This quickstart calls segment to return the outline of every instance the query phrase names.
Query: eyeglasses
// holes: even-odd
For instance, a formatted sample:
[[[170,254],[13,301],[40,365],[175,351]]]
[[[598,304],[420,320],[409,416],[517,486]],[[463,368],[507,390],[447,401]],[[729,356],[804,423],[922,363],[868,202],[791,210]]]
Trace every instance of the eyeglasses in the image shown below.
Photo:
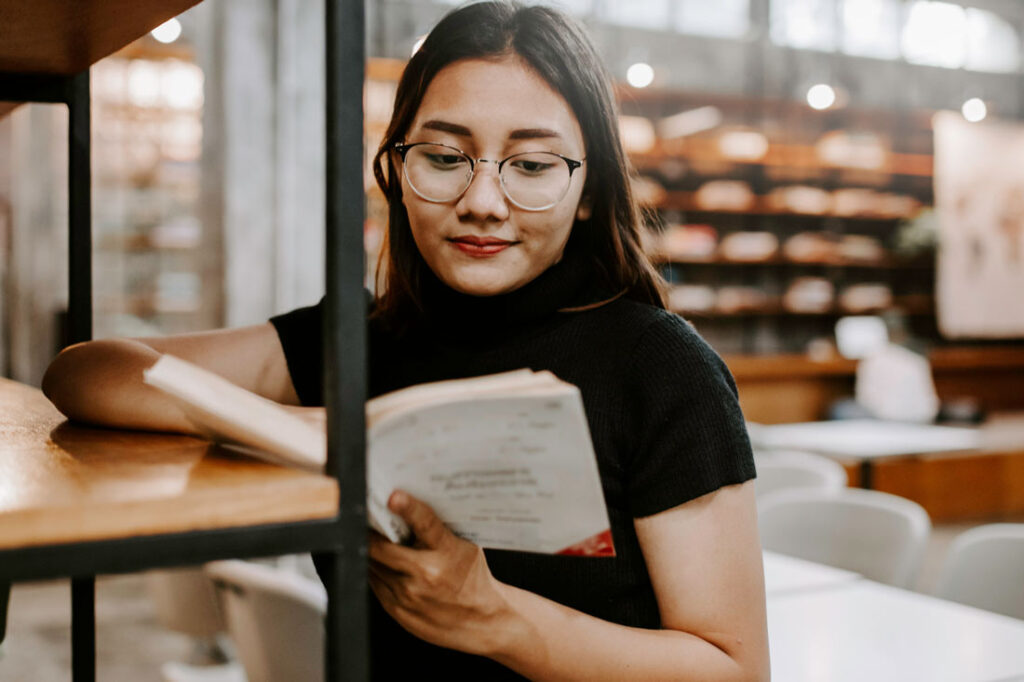
[[[422,199],[436,203],[446,203],[458,199],[470,187],[478,163],[496,163],[501,187],[508,200],[517,207],[530,211],[541,211],[554,207],[567,193],[573,172],[581,166],[584,160],[576,160],[551,152],[526,152],[512,155],[502,160],[474,159],[459,149],[441,144],[423,142],[410,144],[396,144],[394,148],[402,158],[405,178],[413,191]]]

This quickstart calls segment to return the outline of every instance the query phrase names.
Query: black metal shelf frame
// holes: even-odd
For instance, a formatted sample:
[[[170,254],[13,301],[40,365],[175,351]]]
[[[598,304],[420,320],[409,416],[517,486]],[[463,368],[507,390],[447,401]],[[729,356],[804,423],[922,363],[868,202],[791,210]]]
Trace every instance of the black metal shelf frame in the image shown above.
[[[337,479],[340,499],[337,516],[331,519],[0,550],[0,582],[69,576],[72,581],[72,679],[76,682],[91,682],[96,679],[95,652],[94,576],[238,557],[242,558],[311,551],[322,561],[327,595],[325,681],[361,682],[369,678],[366,581],[365,438],[366,357],[363,243],[364,200],[362,159],[363,131],[362,93],[365,68],[365,0],[326,0],[326,285],[324,339],[324,392],[328,418],[328,451],[326,473]],[[0,73],[0,100],[67,104],[69,113],[69,297],[67,345],[92,338],[89,72],[70,75]]]

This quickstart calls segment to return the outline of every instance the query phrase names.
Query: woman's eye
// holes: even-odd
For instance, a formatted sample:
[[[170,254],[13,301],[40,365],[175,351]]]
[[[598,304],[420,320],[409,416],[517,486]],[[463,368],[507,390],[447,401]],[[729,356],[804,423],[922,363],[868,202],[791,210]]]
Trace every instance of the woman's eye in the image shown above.
[[[532,175],[542,174],[552,168],[554,164],[540,161],[525,159],[518,159],[511,163],[512,167],[521,172]]]
[[[444,169],[452,169],[457,167],[461,164],[465,162],[465,158],[459,155],[453,154],[426,154],[428,160],[435,168]]]

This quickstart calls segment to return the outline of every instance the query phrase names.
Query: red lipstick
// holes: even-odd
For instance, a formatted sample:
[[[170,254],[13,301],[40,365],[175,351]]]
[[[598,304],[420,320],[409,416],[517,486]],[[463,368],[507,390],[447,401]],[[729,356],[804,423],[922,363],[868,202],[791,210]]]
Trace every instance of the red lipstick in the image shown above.
[[[480,237],[469,235],[449,239],[449,241],[461,251],[471,256],[483,258],[494,255],[517,243],[517,242],[490,237]]]

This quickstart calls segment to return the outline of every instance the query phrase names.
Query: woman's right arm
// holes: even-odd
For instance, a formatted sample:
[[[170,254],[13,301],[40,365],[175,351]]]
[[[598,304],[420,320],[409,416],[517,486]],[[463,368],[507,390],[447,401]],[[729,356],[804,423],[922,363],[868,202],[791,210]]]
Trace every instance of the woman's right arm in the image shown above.
[[[65,416],[72,420],[113,427],[176,432],[194,434],[196,430],[177,406],[161,392],[143,382],[142,371],[156,362],[161,353],[169,353],[205,368],[263,397],[288,405],[299,404],[277,333],[270,322],[254,326],[158,338],[134,339],[106,339],[77,344],[62,351],[49,366],[42,382],[43,392]]]

